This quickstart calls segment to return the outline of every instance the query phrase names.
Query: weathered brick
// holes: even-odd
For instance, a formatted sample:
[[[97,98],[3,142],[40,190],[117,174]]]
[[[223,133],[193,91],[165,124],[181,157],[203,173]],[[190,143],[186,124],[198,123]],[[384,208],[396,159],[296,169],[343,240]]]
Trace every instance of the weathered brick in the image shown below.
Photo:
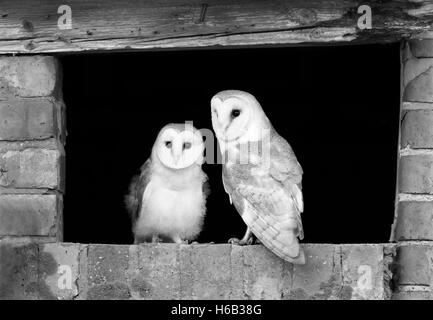
[[[397,273],[395,277],[395,280],[398,285],[422,285],[429,286],[431,277],[430,273],[429,252],[429,247],[422,245],[404,245],[397,248]]]
[[[332,300],[337,299],[351,299],[351,287],[343,287],[341,269],[341,262],[340,247],[337,245],[317,244],[319,245],[303,245],[306,258],[306,265],[293,265],[293,284],[289,295],[284,296],[285,299],[303,300],[308,299],[319,300],[326,299]]]
[[[433,110],[416,110],[414,111],[406,111],[405,115],[402,122],[401,133],[401,144],[403,148],[409,145],[412,149],[421,148],[433,148]]]
[[[86,300],[127,300],[131,298],[131,294],[130,289],[126,283],[122,282],[113,282],[111,283],[107,283],[99,285],[96,285],[88,289],[87,296]]]
[[[428,154],[423,154],[419,155],[413,155],[403,156],[400,158],[399,175],[399,191],[402,193],[422,193],[429,194],[433,193],[433,156]]]
[[[383,300],[385,297],[384,276],[385,272],[384,254],[383,245],[341,245],[342,255],[342,272],[344,287],[351,287],[351,299],[372,300]]]
[[[41,292],[46,298],[57,299],[72,299],[78,295],[78,291],[77,282],[79,274],[80,244],[56,243],[50,244],[41,244],[39,251],[39,280],[41,284],[44,284],[45,292]]]
[[[130,268],[129,277],[132,294],[135,299],[180,299],[180,265],[178,260],[179,250],[179,246],[175,244],[144,244],[136,246],[131,246],[130,251],[130,260],[134,259],[133,254],[137,260],[136,266],[132,268],[130,263]]]
[[[32,243],[42,244],[45,243],[50,243],[57,242],[61,241],[61,238],[54,236],[8,236],[0,235],[0,241],[4,242],[4,243],[8,242],[13,244],[16,245],[24,245]]]
[[[35,244],[15,245],[9,242],[0,241],[0,300],[7,299],[40,299],[40,285],[38,281],[38,246]]]
[[[0,194],[0,235],[19,236],[56,236],[58,231],[57,220],[59,212],[59,202],[61,202],[61,196],[54,194],[19,194]]]
[[[27,97],[36,97],[49,96],[54,94],[59,81],[58,70],[58,62],[54,57],[44,56],[29,56],[25,57],[0,57],[0,97],[8,97],[12,96]]]
[[[262,245],[256,245],[252,246],[233,246],[231,254],[231,292],[230,299],[278,299],[285,298],[290,294],[291,282],[293,271],[293,265],[284,261],[271,252]]]
[[[428,110],[432,111],[433,109],[433,103],[415,102],[403,102],[402,105],[402,109],[403,111],[410,110]]]
[[[60,173],[64,158],[61,155],[59,150],[42,149],[34,148],[30,148],[19,151],[15,150],[6,151],[0,154],[0,186],[18,188],[39,188],[60,189]]]
[[[429,201],[403,201],[398,203],[398,209],[397,222],[395,232],[395,238],[397,241],[412,240],[433,240],[433,202]]]
[[[91,300],[120,299],[127,299],[131,298],[131,295],[127,279],[127,273],[129,266],[129,246],[123,245],[89,245],[88,249],[87,266],[88,282],[87,299]]]
[[[392,300],[432,300],[432,296],[430,291],[401,291],[399,292],[395,292],[392,297]]]
[[[53,101],[47,98],[35,98],[31,99],[16,99],[5,101],[0,101],[0,140],[22,140],[43,139],[53,137],[56,135],[56,119],[55,121],[56,108]]]
[[[433,67],[433,58],[426,58],[420,59],[414,58],[410,55],[407,60],[404,62],[403,69],[403,79],[402,77],[403,86],[405,87],[413,80],[430,68]],[[403,101],[408,101],[404,99],[403,99]]]
[[[412,55],[418,58],[431,57],[433,57],[433,39],[420,39],[418,40],[413,40],[409,41],[409,43]]]
[[[181,299],[228,299],[230,295],[231,281],[231,271],[230,258],[231,246],[223,244],[217,244],[213,245],[203,245],[181,246],[179,255],[180,271]]]
[[[404,94],[403,101],[429,102],[433,102],[433,67],[429,67],[429,68],[420,74],[416,76],[413,80],[408,83],[404,90]]]

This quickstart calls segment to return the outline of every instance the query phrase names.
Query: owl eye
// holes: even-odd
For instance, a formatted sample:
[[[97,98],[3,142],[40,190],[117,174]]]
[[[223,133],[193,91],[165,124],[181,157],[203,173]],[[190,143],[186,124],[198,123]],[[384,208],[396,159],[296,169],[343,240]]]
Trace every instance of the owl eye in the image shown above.
[[[187,149],[191,148],[191,143],[189,142],[185,142],[183,145],[183,149]]]
[[[172,146],[172,142],[171,141],[167,141],[166,140],[165,145],[167,148],[171,148]]]
[[[233,111],[232,109],[231,115],[234,119],[235,118],[239,116],[241,112],[240,111],[239,109],[234,109]]]

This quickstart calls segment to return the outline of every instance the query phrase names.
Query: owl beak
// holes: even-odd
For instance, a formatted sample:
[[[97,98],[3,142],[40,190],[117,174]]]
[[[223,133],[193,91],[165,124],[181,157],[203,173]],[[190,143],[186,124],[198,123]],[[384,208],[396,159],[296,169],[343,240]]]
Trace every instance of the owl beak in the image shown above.
[[[175,155],[174,157],[174,161],[175,165],[177,165],[180,159],[180,155]]]
[[[172,154],[174,161],[174,162],[176,166],[179,161],[181,157],[182,153],[180,150],[174,150],[173,148]]]

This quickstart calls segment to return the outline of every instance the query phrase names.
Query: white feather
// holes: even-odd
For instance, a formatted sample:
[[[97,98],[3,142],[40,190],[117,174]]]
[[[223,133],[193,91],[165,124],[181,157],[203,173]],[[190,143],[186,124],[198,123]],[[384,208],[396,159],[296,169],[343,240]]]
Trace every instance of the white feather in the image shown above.
[[[143,206],[134,230],[136,235],[140,237],[147,237],[153,234],[165,236],[174,240],[178,239],[187,240],[193,239],[200,233],[205,213],[205,196],[202,190],[203,178],[201,170],[196,167],[181,173],[175,173],[165,172],[164,167],[152,174],[152,178],[147,186],[142,199]],[[192,170],[196,171],[195,173],[187,172]]]

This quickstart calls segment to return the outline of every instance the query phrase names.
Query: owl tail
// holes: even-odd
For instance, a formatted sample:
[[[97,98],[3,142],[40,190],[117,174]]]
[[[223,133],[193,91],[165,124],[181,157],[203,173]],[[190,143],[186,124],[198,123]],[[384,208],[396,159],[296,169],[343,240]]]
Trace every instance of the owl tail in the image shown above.
[[[275,253],[281,258],[292,263],[297,264],[305,264],[305,256],[303,250],[301,248],[294,230],[286,230],[279,234],[273,239],[274,247],[276,248]]]
[[[305,256],[303,251],[293,230],[290,230],[287,235],[286,237],[288,238],[287,245],[287,250],[283,250],[283,255],[284,253],[283,259],[293,263],[296,264],[305,264]]]
[[[273,219],[271,215],[261,215],[250,205],[244,212],[242,216],[243,220],[251,229],[254,234],[263,244],[266,247],[283,260],[296,264],[305,264],[305,256],[303,251],[299,244],[297,236],[299,230],[295,229],[291,229],[286,226],[283,226]]]
[[[264,230],[260,233],[261,232],[255,232],[255,226],[254,224],[250,226],[253,232],[260,241],[271,251],[282,259],[286,261],[290,262],[294,264],[305,264],[305,255],[299,243],[296,235],[294,230],[287,230],[287,229],[282,232],[280,232],[276,235],[272,235],[268,234],[268,230]]]

